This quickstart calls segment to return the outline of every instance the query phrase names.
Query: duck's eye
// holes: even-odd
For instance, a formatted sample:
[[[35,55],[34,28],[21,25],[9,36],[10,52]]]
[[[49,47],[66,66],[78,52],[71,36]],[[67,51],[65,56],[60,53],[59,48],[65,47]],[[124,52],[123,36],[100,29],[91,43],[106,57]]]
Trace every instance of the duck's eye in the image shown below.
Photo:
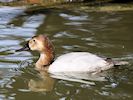
[[[33,42],[36,42],[34,39]]]

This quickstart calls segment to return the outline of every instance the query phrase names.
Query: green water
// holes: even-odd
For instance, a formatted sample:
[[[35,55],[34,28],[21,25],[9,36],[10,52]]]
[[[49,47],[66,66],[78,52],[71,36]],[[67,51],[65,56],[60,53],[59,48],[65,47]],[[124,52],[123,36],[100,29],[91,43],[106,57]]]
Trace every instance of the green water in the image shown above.
[[[71,11],[63,10],[59,10],[49,9],[34,13],[35,12],[27,13],[24,12],[25,8],[18,8],[0,7],[0,100],[10,100],[14,99],[19,100],[133,100],[133,71],[133,62],[132,64],[133,56],[133,45],[132,47],[133,39],[133,22],[132,20],[133,16],[133,12],[94,12],[88,13]],[[93,78],[89,78],[89,74],[80,76],[80,80],[80,81],[73,80],[57,79],[51,78],[48,73],[38,72],[34,69],[34,64],[38,58],[38,53],[34,52],[15,52],[13,51],[19,48],[29,39],[33,36],[38,34],[46,34],[54,44],[56,57],[62,54],[74,51],[85,51],[93,53],[103,57],[110,57],[119,60],[124,60],[129,62],[129,65],[110,70],[102,73],[102,75],[105,79],[104,81]],[[81,80],[82,78],[85,80]]]

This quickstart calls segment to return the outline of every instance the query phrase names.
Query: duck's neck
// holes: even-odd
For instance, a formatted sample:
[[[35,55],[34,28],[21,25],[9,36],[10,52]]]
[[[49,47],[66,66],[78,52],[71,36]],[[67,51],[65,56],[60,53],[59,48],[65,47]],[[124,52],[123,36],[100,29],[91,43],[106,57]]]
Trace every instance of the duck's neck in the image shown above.
[[[44,69],[42,68],[49,66],[52,62],[54,58],[54,53],[51,51],[45,51],[40,53],[40,57],[38,61],[36,63],[36,67],[40,69]]]

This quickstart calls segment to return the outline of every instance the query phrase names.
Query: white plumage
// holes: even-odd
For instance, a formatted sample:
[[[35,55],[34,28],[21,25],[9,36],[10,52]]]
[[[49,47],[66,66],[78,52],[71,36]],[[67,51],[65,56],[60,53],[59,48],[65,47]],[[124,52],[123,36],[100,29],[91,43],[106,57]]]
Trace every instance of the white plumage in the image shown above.
[[[86,52],[71,52],[73,53],[68,53],[63,55],[59,57],[50,65],[48,70],[50,73],[61,72],[100,72],[98,71],[109,69],[112,65],[113,67],[112,63],[111,65],[102,58],[90,53]]]

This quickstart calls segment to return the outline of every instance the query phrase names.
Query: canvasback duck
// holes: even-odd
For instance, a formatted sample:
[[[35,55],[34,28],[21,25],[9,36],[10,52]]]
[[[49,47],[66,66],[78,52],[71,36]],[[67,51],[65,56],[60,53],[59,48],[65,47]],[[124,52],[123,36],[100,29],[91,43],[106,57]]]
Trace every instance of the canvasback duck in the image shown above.
[[[54,60],[54,51],[52,43],[47,36],[43,35],[39,35],[37,36],[32,37],[23,48],[16,50],[17,51],[22,51],[26,50],[37,51],[40,53],[40,57],[38,61],[36,63],[36,68],[41,69],[42,69],[46,68],[49,73],[67,72],[87,72],[94,73],[101,72],[101,71],[109,69],[116,65],[124,65],[129,63],[125,61],[113,61],[112,59],[108,58],[105,59],[98,56],[94,54],[86,52],[73,52],[62,55],[56,58],[58,59]]]

